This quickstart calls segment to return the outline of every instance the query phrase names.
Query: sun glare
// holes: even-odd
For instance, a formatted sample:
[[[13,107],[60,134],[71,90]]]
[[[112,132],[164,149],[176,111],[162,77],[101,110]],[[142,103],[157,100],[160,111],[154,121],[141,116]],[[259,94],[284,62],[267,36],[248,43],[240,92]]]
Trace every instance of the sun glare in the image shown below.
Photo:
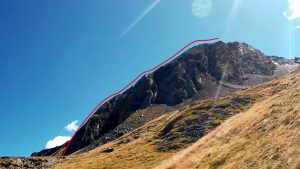
[[[205,17],[209,15],[212,9],[213,5],[212,6],[212,1],[210,0],[194,0],[192,6],[192,11],[195,16],[200,18]]]

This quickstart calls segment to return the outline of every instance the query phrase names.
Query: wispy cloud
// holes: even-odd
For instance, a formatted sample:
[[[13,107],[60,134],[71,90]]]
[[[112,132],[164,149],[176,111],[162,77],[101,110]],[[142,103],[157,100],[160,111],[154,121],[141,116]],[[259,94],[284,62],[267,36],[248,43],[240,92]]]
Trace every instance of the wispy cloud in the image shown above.
[[[295,26],[295,29],[300,29],[300,25],[296,25],[298,26]]]
[[[70,140],[70,137],[68,136],[58,136],[53,139],[48,141],[46,145],[45,146],[46,149],[53,148],[61,145]]]
[[[78,128],[78,124],[77,126],[78,120],[74,120],[76,121],[73,121],[65,127],[65,131],[66,130],[70,132],[75,132]]]
[[[284,12],[283,11],[283,15],[288,19],[291,20],[300,19],[300,0],[287,0],[288,2],[289,8],[290,9]]]
[[[129,26],[122,32],[120,36],[121,36],[121,37],[125,35],[137,24],[150,12],[159,4],[161,0],[154,0],[154,2],[143,11]]]

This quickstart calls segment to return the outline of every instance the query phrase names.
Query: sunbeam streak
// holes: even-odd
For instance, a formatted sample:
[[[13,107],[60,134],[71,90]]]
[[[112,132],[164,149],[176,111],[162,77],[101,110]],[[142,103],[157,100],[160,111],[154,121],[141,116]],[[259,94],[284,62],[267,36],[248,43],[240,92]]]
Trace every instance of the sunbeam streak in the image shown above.
[[[121,33],[120,37],[121,37],[125,35],[137,24],[150,12],[159,4],[161,0],[155,0],[152,4],[145,9],[133,22]]]
[[[218,87],[216,91],[216,93],[214,97],[214,98],[218,98],[221,90],[222,89],[222,85],[224,81],[224,77],[226,76],[228,68],[228,61],[225,66],[224,70],[222,74],[221,79],[219,83]]]
[[[222,73],[221,80],[219,82],[214,98],[214,103],[212,107],[209,111],[211,111],[215,108],[216,104],[216,100],[219,96],[222,89],[222,85],[224,81],[224,77],[227,75],[228,69],[228,63],[227,61],[224,69]]]
[[[237,12],[239,9],[242,2],[242,0],[234,0],[234,1],[230,10],[230,12],[228,16],[227,21],[228,24],[232,23],[234,19],[236,16]]]

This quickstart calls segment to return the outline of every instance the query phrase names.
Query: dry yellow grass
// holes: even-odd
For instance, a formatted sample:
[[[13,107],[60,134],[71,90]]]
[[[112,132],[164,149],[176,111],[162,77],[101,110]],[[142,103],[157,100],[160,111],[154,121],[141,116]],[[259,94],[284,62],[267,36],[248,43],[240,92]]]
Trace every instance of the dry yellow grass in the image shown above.
[[[165,127],[176,119],[183,119],[194,118],[195,114],[190,113],[195,107],[205,105],[209,101],[204,101],[196,103],[190,106],[184,107],[175,112],[164,115],[154,120],[126,135],[114,141],[86,153],[73,155],[68,159],[56,165],[55,168],[59,169],[66,168],[94,168],[105,169],[124,168],[141,169],[148,168],[167,169],[176,168],[180,169],[191,168],[207,169],[222,168],[264,168],[268,169],[277,168],[299,168],[300,140],[300,77],[300,69],[292,74],[256,87],[236,93],[236,95],[257,97],[250,106],[239,109],[239,113],[230,118],[225,121],[218,127],[185,149],[176,151],[159,151],[157,148],[158,136]],[[110,153],[102,153],[100,152],[112,146],[115,150]],[[216,101],[227,101],[225,97]],[[229,112],[236,112],[231,107]],[[185,124],[183,120],[178,125]],[[178,133],[173,127],[174,134]]]
[[[146,168],[150,168],[154,167],[158,163],[170,157],[174,153],[164,153],[158,152],[153,144],[154,139],[153,138],[155,134],[161,129],[164,122],[169,120],[176,112],[170,113],[172,114],[162,116],[140,128],[139,128],[128,134],[116,140],[86,153],[82,154],[73,155],[68,159],[54,167],[58,169],[65,168],[84,168],[91,169],[95,168],[100,169],[111,169],[130,168],[135,169]],[[115,151],[108,153],[100,153],[110,147],[114,147]]]
[[[219,127],[191,146],[184,150],[179,152],[169,159],[161,163],[157,168],[162,169],[183,169],[188,168],[211,169],[222,168],[227,169],[241,169],[245,168],[258,169],[285,169],[283,168],[300,169],[299,159],[300,155],[300,75],[299,70],[289,76],[287,76],[276,81],[271,82],[269,87],[263,90],[265,92],[271,89],[275,91],[273,95],[262,101],[255,104],[248,110],[229,119]],[[272,86],[277,83],[277,88]]]

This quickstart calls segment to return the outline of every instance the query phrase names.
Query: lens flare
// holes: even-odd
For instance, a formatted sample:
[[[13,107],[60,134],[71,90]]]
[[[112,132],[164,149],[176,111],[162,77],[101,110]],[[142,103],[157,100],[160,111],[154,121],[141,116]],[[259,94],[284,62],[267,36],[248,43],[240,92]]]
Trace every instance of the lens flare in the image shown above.
[[[192,11],[195,16],[200,18],[205,17],[209,15],[212,9],[212,1],[210,0],[194,0],[194,1],[192,5]]]

